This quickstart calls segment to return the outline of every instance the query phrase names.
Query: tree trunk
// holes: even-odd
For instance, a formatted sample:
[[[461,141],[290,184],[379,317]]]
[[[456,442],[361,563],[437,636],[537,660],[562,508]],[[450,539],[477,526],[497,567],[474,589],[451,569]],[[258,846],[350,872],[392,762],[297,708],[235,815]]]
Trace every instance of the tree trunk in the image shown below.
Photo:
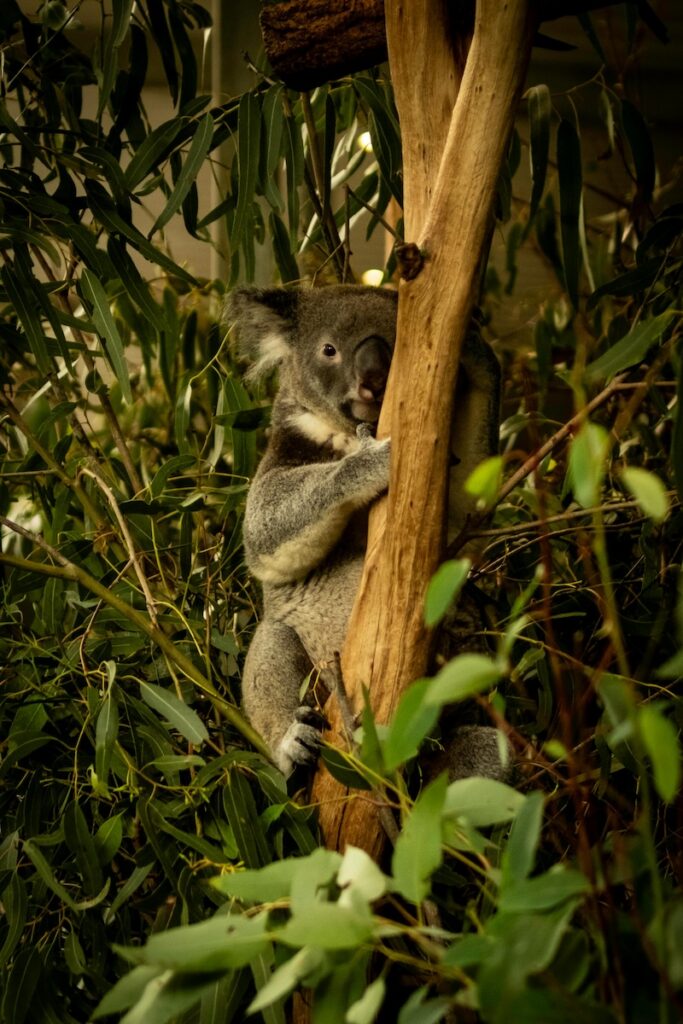
[[[443,0],[386,0],[386,18],[391,74],[402,129],[406,239],[417,244],[422,258],[418,276],[400,282],[397,341],[378,434],[393,437],[389,496],[372,509],[364,573],[352,616],[342,663],[345,686],[351,708],[358,711],[363,685],[370,687],[372,706],[378,722],[389,720],[405,687],[427,670],[430,639],[422,618],[426,586],[439,562],[443,547],[450,425],[459,356],[472,312],[481,258],[487,237],[495,191],[525,76],[535,21],[529,0],[478,0],[474,33],[461,77],[463,39],[452,39]],[[314,783],[313,801],[318,804],[325,845],[338,849],[357,844],[377,858],[385,842],[375,803],[365,797],[353,797],[321,767]],[[339,708],[330,707],[334,742],[342,746]]]

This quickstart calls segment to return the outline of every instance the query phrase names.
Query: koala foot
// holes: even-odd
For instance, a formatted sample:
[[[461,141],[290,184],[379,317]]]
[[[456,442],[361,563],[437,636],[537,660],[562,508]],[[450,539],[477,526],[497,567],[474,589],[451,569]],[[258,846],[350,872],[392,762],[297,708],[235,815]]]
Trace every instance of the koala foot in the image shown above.
[[[278,767],[287,778],[297,765],[313,766],[317,760],[322,740],[322,732],[327,724],[323,716],[310,707],[304,705],[298,708],[295,713],[295,719],[289,727],[275,750],[275,761]]]

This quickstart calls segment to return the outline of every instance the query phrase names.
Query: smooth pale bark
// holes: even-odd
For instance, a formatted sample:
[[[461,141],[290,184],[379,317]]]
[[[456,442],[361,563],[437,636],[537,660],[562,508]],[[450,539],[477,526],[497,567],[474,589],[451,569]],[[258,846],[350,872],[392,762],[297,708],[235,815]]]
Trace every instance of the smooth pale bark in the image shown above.
[[[400,282],[397,342],[379,432],[393,438],[389,496],[372,510],[364,574],[352,616],[342,663],[345,688],[352,709],[359,710],[363,685],[370,687],[372,707],[379,722],[388,721],[404,689],[427,670],[430,639],[422,619],[425,588],[442,555],[450,424],[460,350],[471,317],[482,254],[488,235],[492,205],[527,67],[535,21],[529,0],[478,0],[475,29],[458,92],[459,70],[454,48],[447,43],[447,29],[442,0],[387,0],[386,11],[390,64],[403,138],[406,240],[416,242],[424,256],[423,268],[413,280]],[[316,776],[312,793],[327,846],[340,849],[351,843],[378,857],[384,842],[375,804],[364,795],[352,796],[322,768]],[[339,711],[333,698],[328,708],[333,728],[333,741],[343,747]]]

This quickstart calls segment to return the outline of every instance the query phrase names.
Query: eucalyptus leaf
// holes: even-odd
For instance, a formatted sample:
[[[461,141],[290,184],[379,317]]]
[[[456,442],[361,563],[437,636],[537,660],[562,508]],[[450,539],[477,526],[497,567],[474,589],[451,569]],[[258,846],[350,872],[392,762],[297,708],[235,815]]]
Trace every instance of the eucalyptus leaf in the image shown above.
[[[168,690],[149,683],[140,682],[140,694],[147,704],[154,709],[167,720],[190,742],[199,747],[208,737],[208,732],[199,715],[174,693]]]

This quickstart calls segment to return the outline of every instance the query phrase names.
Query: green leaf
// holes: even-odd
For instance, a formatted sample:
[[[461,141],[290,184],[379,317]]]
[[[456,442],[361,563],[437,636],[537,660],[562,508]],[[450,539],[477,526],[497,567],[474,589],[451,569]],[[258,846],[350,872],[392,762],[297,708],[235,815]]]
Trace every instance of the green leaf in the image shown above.
[[[87,268],[82,268],[81,283],[84,296],[92,306],[91,315],[94,324],[102,341],[105,354],[113,372],[121,388],[123,398],[130,405],[133,401],[128,370],[121,338],[113,317],[105,290],[97,277]]]
[[[0,894],[7,928],[0,951],[0,969],[4,969],[5,965],[12,955],[20,940],[27,918],[27,909],[28,901],[25,883],[15,869],[10,876],[9,882]]]
[[[123,811],[109,818],[100,825],[94,837],[94,843],[100,865],[109,864],[120,848],[123,837]]]
[[[185,739],[197,746],[201,745],[208,737],[208,731],[198,714],[171,691],[149,683],[140,682],[140,693],[145,702],[172,724]]]
[[[148,940],[145,946],[117,947],[118,951],[133,963],[149,964],[186,973],[210,974],[230,968],[245,966],[251,959],[269,948],[270,944],[265,932],[267,914],[262,914],[252,917],[228,914],[219,914],[206,921],[153,934]]]
[[[372,789],[372,783],[362,775],[360,771],[353,765],[343,751],[330,747],[323,747],[321,754],[321,759],[332,776],[343,785],[351,789],[356,789],[368,791]],[[0,774],[3,769],[0,765]]]
[[[11,971],[7,971],[3,980],[4,996],[2,1006],[4,1021],[13,1024],[32,1024],[33,1018],[29,1013],[35,996],[40,987],[40,982],[43,966],[41,955],[36,945],[20,949],[14,960]]]
[[[522,879],[501,890],[499,906],[502,913],[527,913],[548,910],[578,896],[586,894],[590,889],[589,880],[579,871],[567,868],[557,868],[531,879]]]
[[[669,511],[669,501],[665,486],[657,475],[647,470],[637,467],[626,467],[621,471],[620,476],[623,483],[636,500],[642,511],[656,523],[662,522],[666,517]]]
[[[557,159],[559,179],[562,249],[565,286],[569,297],[574,307],[578,308],[578,291],[581,260],[579,219],[582,215],[582,169],[580,141],[574,125],[569,121],[563,119],[559,126],[557,136]]]
[[[187,127],[187,119],[176,117],[162,124],[147,134],[127,167],[125,174],[125,181],[131,193],[150,170],[157,167],[162,157],[166,155],[179,134]]]
[[[110,232],[124,236],[141,255],[170,274],[194,286],[196,282],[192,274],[179,266],[159,249],[152,245],[141,232],[121,216],[102,189],[95,188],[96,182],[85,182],[85,188],[93,214],[100,224]],[[82,234],[77,235],[76,244],[92,244],[90,232],[82,228]],[[77,226],[70,226],[70,233],[74,233]],[[90,252],[91,263],[95,253]],[[99,250],[100,257],[105,256]]]
[[[371,1024],[375,1021],[380,1010],[386,994],[386,985],[385,980],[381,977],[369,984],[362,996],[349,1007],[345,1019],[345,1024]]]
[[[655,787],[660,797],[666,803],[673,803],[681,785],[681,753],[677,730],[670,718],[665,715],[658,704],[646,704],[639,707],[638,722],[645,749],[652,765]]]
[[[449,997],[439,997],[425,1002],[428,990],[426,985],[411,994],[401,1007],[397,1020],[397,1024],[438,1024],[445,1019],[445,1014],[451,1004]]]
[[[130,25],[133,0],[112,0],[112,26],[105,43],[98,107],[96,116],[98,120],[107,106],[116,75],[116,60],[118,51],[126,36]]]
[[[287,205],[289,229],[292,248],[297,247],[299,232],[299,187],[303,181],[304,175],[304,156],[302,138],[296,122],[293,116],[285,116],[285,143],[287,194]]]
[[[313,946],[323,950],[333,950],[354,949],[370,940],[374,930],[374,920],[370,912],[344,906],[338,903],[325,903],[317,902],[307,904],[305,910],[294,913],[283,928],[272,930],[273,937],[284,944],[298,947]]]
[[[441,817],[447,790],[447,780],[445,775],[440,775],[420,793],[397,840],[392,857],[392,872],[396,888],[402,896],[414,903],[420,903],[429,893],[429,878],[442,861],[442,834]]]
[[[257,810],[250,784],[240,770],[236,768],[228,772],[228,780],[223,790],[223,807],[228,821],[233,831],[241,857],[248,868],[258,868],[266,864],[272,859]]]
[[[202,997],[214,984],[214,980],[185,974],[175,974],[169,971],[159,975],[149,981],[136,1005],[120,1020],[120,1024],[169,1024],[180,1019],[184,1012],[199,1002]]]
[[[456,780],[448,786],[443,807],[443,816],[450,818],[465,818],[468,823],[476,828],[502,823],[512,820],[525,805],[526,798],[523,794],[503,783],[493,779],[474,776]]]
[[[292,880],[301,866],[301,859],[289,858],[266,865],[262,869],[238,871],[223,874],[213,879],[211,883],[218,891],[246,902],[261,903],[275,902],[289,897]]]
[[[192,396],[192,386],[195,376],[192,370],[186,370],[178,381],[174,412],[174,432],[177,448],[183,456],[190,453],[190,444],[188,436]]]
[[[149,982],[163,973],[160,967],[142,965],[136,967],[118,980],[115,984],[105,995],[92,1014],[92,1019],[97,1019],[101,1017],[123,1012],[136,1003],[141,997]]]
[[[395,713],[382,740],[383,758],[386,771],[392,772],[416,755],[423,740],[435,726],[439,716],[439,707],[428,705],[425,701],[425,696],[432,684],[432,680],[424,679],[411,684],[401,697]]]
[[[238,192],[237,201],[230,239],[232,247],[237,248],[242,244],[242,237],[249,223],[247,213],[253,202],[258,177],[260,141],[262,123],[259,96],[254,92],[245,92],[240,99],[238,114]]]
[[[154,860],[141,867],[136,867],[122,887],[120,888],[110,906],[104,911],[103,918],[104,923],[108,924],[115,920],[119,910],[142,884],[155,866]]]
[[[263,131],[261,143],[264,168],[261,176],[264,195],[274,211],[279,212],[284,208],[283,198],[275,183],[277,179],[277,173],[281,158],[284,123],[284,116],[282,104],[283,85],[277,84],[266,91],[263,98]]]
[[[63,818],[65,842],[75,856],[78,870],[83,879],[84,886],[89,895],[95,895],[102,888],[102,873],[93,838],[80,805],[77,800],[73,800],[67,807]]]
[[[525,234],[529,231],[534,221],[544,190],[547,172],[550,136],[550,121],[552,106],[550,91],[546,85],[541,84],[530,88],[527,93],[530,143],[530,159],[532,187],[528,219]]]
[[[341,857],[339,853],[323,848],[318,848],[307,857],[299,860],[297,869],[293,877],[290,896],[292,908],[300,917],[304,917],[310,907],[316,905],[325,899],[336,876],[341,862]]]
[[[107,246],[108,253],[125,289],[127,294],[135,303],[150,323],[159,331],[167,330],[168,326],[163,309],[152,297],[148,284],[143,279],[139,271],[121,243],[115,237],[110,237]]]
[[[107,878],[101,891],[93,898],[80,901],[74,901],[68,891],[57,880],[49,863],[36,844],[30,840],[26,840],[22,848],[33,864],[39,876],[52,892],[71,909],[77,912],[81,912],[96,906],[104,899],[109,889],[111,879]]]
[[[155,222],[150,232],[150,236],[165,226],[181,206],[197,176],[203,164],[212,142],[214,127],[213,117],[208,113],[197,124],[188,153],[176,182],[175,187],[164,208]]]
[[[325,955],[320,948],[303,947],[273,973],[267,982],[259,991],[248,1007],[247,1013],[252,1014],[260,1011],[274,1002],[282,999],[310,975],[318,970],[325,960]]]
[[[35,307],[27,290],[9,265],[5,264],[0,269],[0,278],[13,308],[17,315],[22,326],[39,370],[44,374],[50,374],[53,369],[53,364],[48,353],[45,336]]]
[[[683,402],[681,398],[683,394],[683,360],[681,358],[678,372],[677,389],[678,400],[675,412],[671,440],[671,461],[673,468],[677,493],[679,501],[683,502]]]
[[[663,334],[676,314],[672,309],[657,316],[639,323],[627,334],[586,367],[586,375],[589,380],[609,378],[622,371],[640,363],[655,344],[659,343]]]
[[[425,599],[425,623],[430,628],[436,625],[443,617],[448,609],[457,599],[467,579],[472,563],[468,557],[444,562],[437,570],[429,583]]]
[[[287,284],[300,279],[300,273],[296,260],[291,251],[290,236],[284,223],[277,213],[271,211],[269,218],[270,231],[276,263],[283,284]]]
[[[117,701],[110,687],[105,695],[96,722],[96,756],[95,769],[99,780],[105,787],[108,782],[109,769],[113,748],[118,736],[119,724],[119,717]]]
[[[343,905],[350,905],[355,899],[356,895],[369,903],[378,899],[387,891],[388,882],[387,878],[365,851],[352,845],[347,845],[337,876],[337,885],[343,890],[338,901]],[[349,899],[352,895],[354,900]]]
[[[502,456],[493,456],[482,461],[470,474],[464,484],[465,491],[477,499],[477,508],[483,510],[491,507],[496,499],[502,483],[503,461]]]
[[[424,702],[426,706],[441,708],[444,704],[459,702],[476,694],[487,691],[497,684],[502,674],[500,666],[488,656],[476,653],[465,653],[456,657],[446,664],[432,680],[424,695]]]
[[[568,472],[572,490],[577,501],[585,508],[596,506],[600,498],[600,491],[606,470],[606,461],[610,446],[610,440],[605,428],[586,420],[573,439],[570,447]]]
[[[503,853],[502,868],[502,883],[504,887],[526,878],[533,869],[540,838],[543,818],[544,801],[542,792],[535,791],[529,794],[514,818],[506,846]]]

